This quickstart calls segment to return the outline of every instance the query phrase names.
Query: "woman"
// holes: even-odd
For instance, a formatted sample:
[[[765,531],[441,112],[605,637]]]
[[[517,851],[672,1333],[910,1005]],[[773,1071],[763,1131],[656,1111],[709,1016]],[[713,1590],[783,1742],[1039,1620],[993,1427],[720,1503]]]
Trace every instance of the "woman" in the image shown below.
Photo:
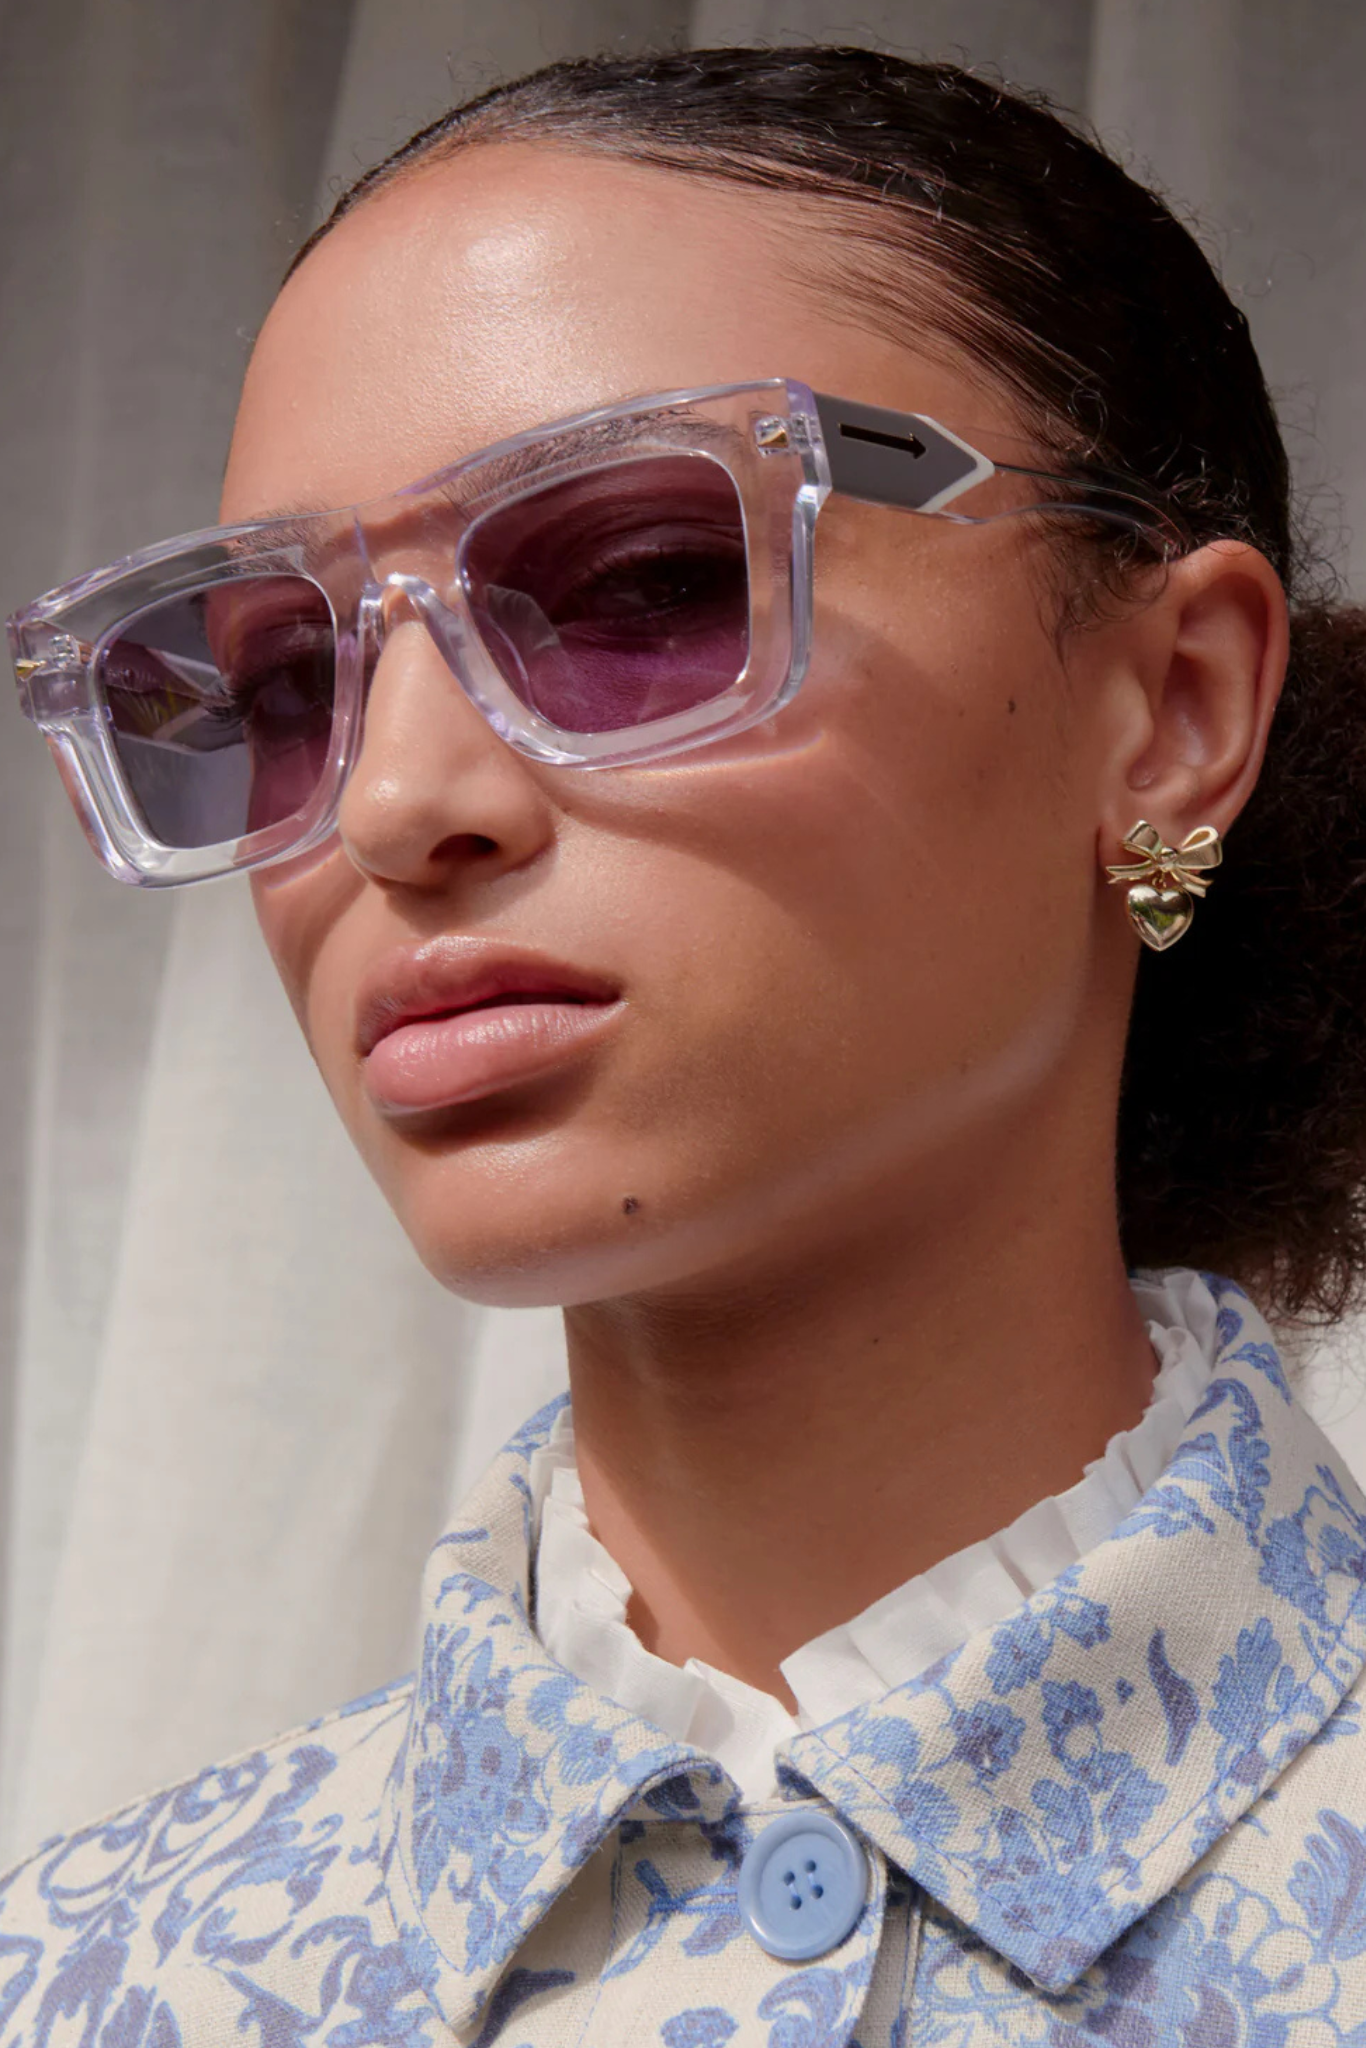
[[[1258,1308],[1338,1311],[1363,1269],[1363,622],[1298,590],[1283,450],[1244,322],[1166,207],[1050,113],[954,70],[820,48],[563,64],[455,111],[346,194],[287,280],[250,364],[216,531],[170,543],[41,601],[15,623],[19,678],[98,853],[123,879],[169,883],[248,867],[264,933],[338,1109],[429,1269],[476,1301],[564,1305],[573,1405],[527,1424],[432,1553],[418,1675],[38,1851],[5,1884],[5,2040],[140,2043],[756,2043],[1349,2041],[1366,2027],[1366,1754],[1355,1695],[1366,1650],[1366,1502],[1292,1393]]]

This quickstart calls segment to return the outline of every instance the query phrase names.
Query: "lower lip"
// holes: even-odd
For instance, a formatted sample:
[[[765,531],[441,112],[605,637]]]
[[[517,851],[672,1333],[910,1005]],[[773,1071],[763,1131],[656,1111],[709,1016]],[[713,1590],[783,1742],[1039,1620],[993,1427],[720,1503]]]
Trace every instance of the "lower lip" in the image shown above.
[[[583,1050],[621,1013],[621,1001],[576,1003],[546,1001],[502,1004],[400,1026],[378,1042],[364,1061],[365,1086],[377,1109],[393,1113],[419,1113],[451,1108],[548,1075]]]

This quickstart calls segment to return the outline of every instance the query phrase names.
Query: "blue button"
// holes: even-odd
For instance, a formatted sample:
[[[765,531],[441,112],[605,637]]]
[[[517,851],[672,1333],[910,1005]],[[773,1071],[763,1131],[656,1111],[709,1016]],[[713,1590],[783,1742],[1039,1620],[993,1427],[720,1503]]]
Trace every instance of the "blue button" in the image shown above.
[[[869,1866],[866,1854],[851,1831],[831,1815],[808,1810],[780,1817],[759,1835],[744,1855],[739,1872],[739,1910],[756,1941],[767,1952],[783,1960],[806,1961],[827,1953],[845,1939],[858,1921],[868,1893]]]

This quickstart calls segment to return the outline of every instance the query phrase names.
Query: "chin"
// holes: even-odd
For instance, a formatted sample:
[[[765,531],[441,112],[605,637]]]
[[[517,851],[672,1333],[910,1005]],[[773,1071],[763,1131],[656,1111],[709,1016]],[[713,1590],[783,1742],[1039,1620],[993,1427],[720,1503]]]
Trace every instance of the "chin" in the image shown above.
[[[451,1118],[405,1129],[367,1116],[351,1121],[351,1133],[424,1267],[451,1293],[489,1307],[564,1307],[643,1295],[693,1292],[752,1250],[756,1220],[771,1224],[783,1166],[757,1147],[728,1144],[704,1117],[691,1128],[680,1104],[661,1119],[657,1090],[650,1108],[596,1105],[583,1084],[573,1096],[482,1104]]]
[[[399,1221],[425,1268],[448,1290],[474,1303],[495,1308],[561,1307],[657,1293],[686,1292],[722,1270],[738,1251],[739,1222],[711,1187],[701,1204],[682,1197],[689,1175],[643,1170],[638,1155],[636,1168],[561,1159],[474,1175],[453,1171],[454,1159],[424,1162],[427,1172],[408,1172],[385,1188]]]
[[[429,1235],[408,1231],[421,1261],[445,1289],[475,1304],[495,1308],[563,1308],[645,1292],[668,1283],[667,1269],[641,1247],[583,1243],[548,1246],[503,1234],[482,1233],[478,1242],[446,1233]]]
[[[426,1269],[448,1290],[472,1302],[491,1307],[566,1307],[665,1283],[670,1276],[669,1237],[652,1201],[634,1192],[630,1175],[570,1167],[566,1160],[507,1159],[482,1161],[483,1170],[472,1170],[467,1154],[403,1161],[401,1171],[381,1174],[381,1183],[401,1225]]]

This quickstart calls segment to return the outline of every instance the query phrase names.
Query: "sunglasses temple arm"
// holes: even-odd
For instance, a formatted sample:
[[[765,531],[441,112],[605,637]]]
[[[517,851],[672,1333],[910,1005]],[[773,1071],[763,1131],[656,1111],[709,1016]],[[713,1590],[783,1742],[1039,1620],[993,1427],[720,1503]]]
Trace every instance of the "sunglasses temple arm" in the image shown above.
[[[813,393],[834,491],[860,500],[924,513],[936,511],[994,473],[990,460],[927,417],[856,404],[821,393]]]

